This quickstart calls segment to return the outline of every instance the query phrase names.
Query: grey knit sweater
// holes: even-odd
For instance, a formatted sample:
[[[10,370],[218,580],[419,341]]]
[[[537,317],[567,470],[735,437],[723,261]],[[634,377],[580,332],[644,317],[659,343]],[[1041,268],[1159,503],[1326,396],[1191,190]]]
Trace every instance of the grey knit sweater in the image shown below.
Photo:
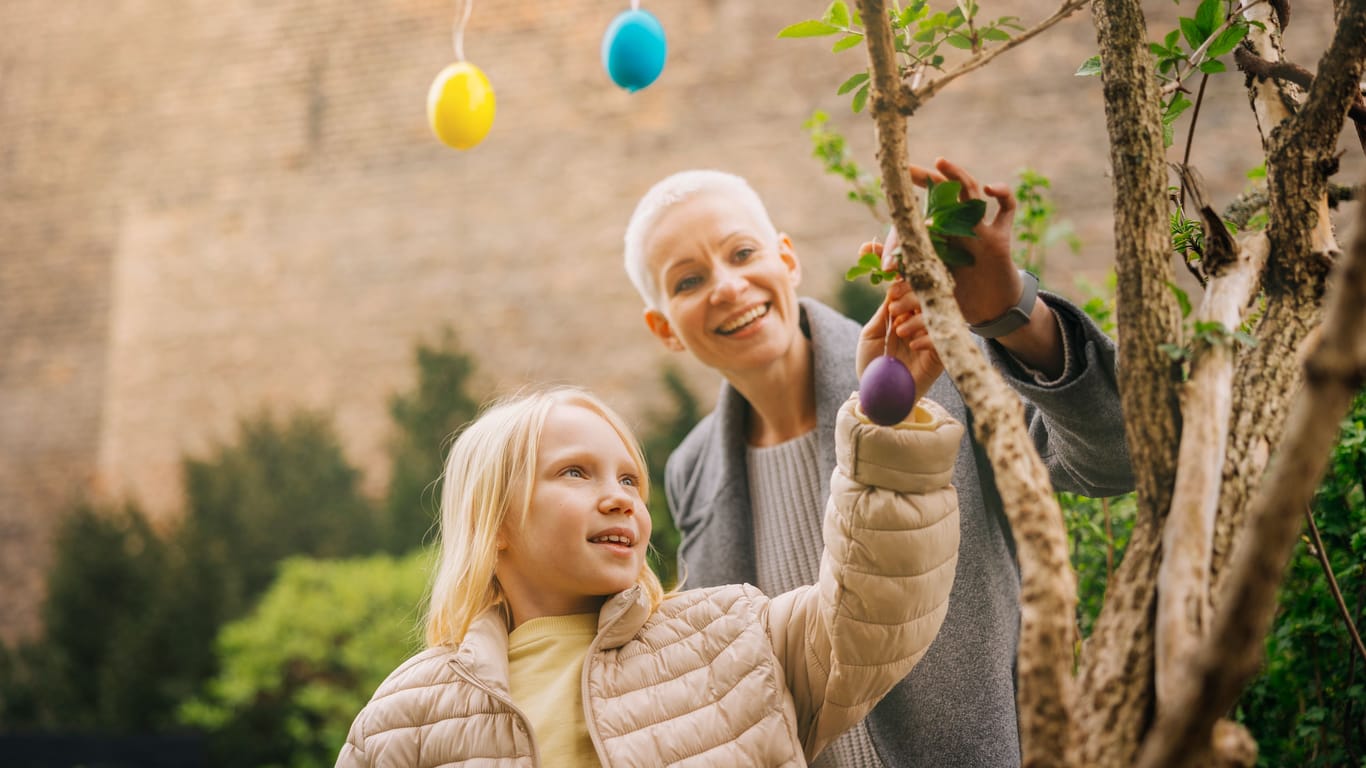
[[[975,441],[964,440],[955,468],[962,530],[959,563],[945,625],[921,664],[880,703],[865,723],[882,763],[891,768],[1017,766],[1020,762],[1013,673],[1019,626],[1019,576],[1010,535],[989,465]],[[1116,381],[1114,344],[1081,312],[1058,296],[1041,294],[1058,316],[1067,340],[1067,371],[1059,382],[1042,387],[996,343],[982,342],[987,355],[1025,401],[1027,427],[1057,489],[1101,497],[1126,492],[1133,486]],[[746,459],[745,416],[748,405],[734,389],[723,383],[715,410],[698,424],[666,463],[666,488],[670,509],[683,535],[678,555],[689,587],[757,582],[754,533]],[[859,325],[817,302],[803,298],[803,326],[812,341],[821,499],[828,495],[828,479],[835,464],[833,430],[837,408],[857,386],[854,361]],[[965,424],[971,423],[962,400],[947,377],[941,377],[927,394]]]

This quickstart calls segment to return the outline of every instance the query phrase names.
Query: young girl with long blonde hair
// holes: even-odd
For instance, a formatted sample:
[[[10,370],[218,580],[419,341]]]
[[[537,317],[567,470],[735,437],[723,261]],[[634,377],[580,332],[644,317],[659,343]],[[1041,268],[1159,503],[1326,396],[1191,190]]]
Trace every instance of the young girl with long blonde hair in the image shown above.
[[[337,766],[806,766],[839,734],[856,724],[923,656],[943,620],[955,570],[959,530],[956,494],[949,481],[963,429],[937,404],[923,399],[899,426],[878,427],[863,416],[853,395],[841,410],[836,427],[839,458],[825,520],[825,549],[819,582],[770,599],[748,584],[665,594],[645,559],[651,531],[646,466],[638,443],[622,419],[596,397],[576,388],[557,388],[509,398],[489,408],[454,441],[444,470],[439,553],[426,624],[427,649],[396,668],[357,717],[338,758]]]

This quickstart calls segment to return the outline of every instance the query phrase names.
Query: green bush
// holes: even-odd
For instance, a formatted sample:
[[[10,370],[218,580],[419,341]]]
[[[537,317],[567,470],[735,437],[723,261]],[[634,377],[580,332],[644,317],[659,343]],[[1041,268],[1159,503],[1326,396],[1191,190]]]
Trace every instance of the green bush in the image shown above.
[[[1332,595],[1307,527],[1281,587],[1279,610],[1267,641],[1264,671],[1242,696],[1237,715],[1259,741],[1259,766],[1366,766],[1366,665],[1350,638],[1343,615]],[[1311,505],[1326,553],[1353,621],[1359,629],[1366,625],[1366,498],[1363,494],[1363,480],[1366,476],[1366,391],[1357,397],[1352,411],[1345,420],[1325,478]]]
[[[218,449],[210,458],[185,461],[187,508],[178,528],[159,536],[135,505],[110,510],[81,505],[63,518],[56,540],[43,611],[44,634],[38,641],[6,653],[0,669],[0,710],[7,725],[123,733],[155,731],[174,724],[174,709],[216,671],[213,641],[224,623],[242,614],[275,577],[277,562],[289,555],[345,556],[374,551],[376,526],[373,510],[359,492],[357,471],[347,463],[330,425],[319,416],[299,415],[279,425],[266,417],[244,422],[238,442]]]
[[[216,643],[221,669],[202,694],[183,705],[180,715],[183,723],[209,730],[216,764],[307,767],[332,765],[353,719],[385,676],[422,646],[418,630],[423,611],[422,600],[430,566],[430,554],[421,550],[398,560],[388,555],[334,562],[297,558],[283,562],[278,578],[250,614],[224,627]]]
[[[45,629],[43,639],[8,652],[0,682],[0,721],[18,726],[95,730],[118,733],[157,729],[167,724],[181,687],[167,678],[165,654],[175,637],[167,634],[159,599],[166,589],[167,548],[135,506],[107,509],[81,504],[61,520],[54,544],[54,564],[48,576],[48,593],[41,612]]]
[[[475,366],[469,357],[458,350],[453,332],[447,331],[439,344],[430,346],[421,344],[416,349],[417,382],[413,391],[395,396],[390,401],[390,413],[398,432],[390,447],[391,477],[385,502],[386,550],[395,554],[406,552],[433,538],[440,500],[440,481],[445,453],[460,428],[476,416],[479,402],[466,391]]]
[[[641,441],[649,468],[651,493],[648,502],[652,521],[651,550],[650,563],[668,589],[676,581],[677,551],[681,536],[674,523],[668,506],[664,483],[666,461],[671,454],[701,417],[699,403],[687,386],[678,370],[667,366],[662,376],[670,401],[668,407],[653,412]]]
[[[323,557],[340,557],[376,551],[376,512],[359,491],[360,473],[348,463],[330,422],[319,414],[297,413],[280,422],[266,415],[243,421],[237,443],[221,447],[209,458],[185,461],[186,512],[182,532],[191,567],[202,564],[227,576],[220,594],[230,616],[236,616],[275,579],[276,564],[284,557],[301,554]]]
[[[1093,498],[1067,493],[1057,493],[1068,531],[1071,560],[1077,579],[1077,621],[1081,638],[1089,637],[1102,607],[1109,578],[1122,559],[1134,523],[1136,508],[1136,497],[1133,493],[1113,498]]]

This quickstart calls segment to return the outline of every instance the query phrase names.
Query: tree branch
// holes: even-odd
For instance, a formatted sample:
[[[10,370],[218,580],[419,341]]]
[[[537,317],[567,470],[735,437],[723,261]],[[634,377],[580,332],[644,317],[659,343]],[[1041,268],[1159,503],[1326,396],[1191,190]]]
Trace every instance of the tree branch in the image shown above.
[[[1221,343],[1196,343],[1189,379],[1184,386],[1182,410],[1183,420],[1178,467],[1171,507],[1163,532],[1163,558],[1158,574],[1157,598],[1156,685],[1158,712],[1173,706],[1189,679],[1185,672],[1210,621],[1208,593],[1211,553],[1230,418],[1234,372],[1234,341],[1226,337]],[[1255,296],[1267,254],[1267,238],[1262,233],[1251,237],[1232,262],[1214,261],[1215,268],[1196,316],[1197,322],[1216,322],[1226,329],[1235,329],[1242,323],[1242,315]]]
[[[1074,692],[1072,676],[1076,590],[1063,519],[1044,466],[1026,432],[1021,403],[972,340],[953,294],[953,279],[935,253],[914,195],[907,162],[906,118],[897,106],[900,84],[893,39],[883,0],[858,0],[864,22],[871,69],[871,107],[876,127],[879,159],[887,201],[903,245],[903,271],[922,303],[929,333],[953,381],[973,415],[974,429],[995,471],[997,487],[1014,536],[1021,569],[1021,623],[1017,670],[1022,759],[1024,767],[1068,765]]]
[[[1309,502],[1320,480],[1337,437],[1337,427],[1366,380],[1366,256],[1366,206],[1359,206],[1354,246],[1338,266],[1329,293],[1326,317],[1319,340],[1307,357],[1304,370],[1306,390],[1293,401],[1287,427],[1268,474],[1249,510],[1249,525],[1235,555],[1223,603],[1190,671],[1192,682],[1176,705],[1161,713],[1140,755],[1139,768],[1179,768],[1207,749],[1215,721],[1231,708],[1248,680],[1257,672],[1263,653],[1263,643],[1276,609],[1276,593],[1296,541],[1301,511]]]
[[[1307,95],[1286,81],[1251,78],[1249,92],[1267,153],[1268,235],[1271,247],[1264,284],[1268,308],[1256,331],[1259,344],[1239,361],[1234,426],[1227,456],[1215,540],[1212,595],[1217,609],[1228,564],[1250,499],[1263,476],[1271,446],[1285,423],[1288,400],[1298,387],[1299,368],[1295,359],[1283,351],[1301,348],[1308,333],[1320,322],[1323,285],[1331,259],[1338,249],[1332,229],[1328,204],[1328,176],[1347,106],[1356,95],[1366,52],[1366,4],[1356,0],[1343,16]],[[1265,5],[1249,10],[1248,21],[1255,21],[1245,42],[1258,57],[1271,62],[1282,60],[1279,31]]]
[[[900,92],[898,107],[904,115],[908,116],[912,114],[922,105],[954,80],[984,66],[998,56],[1036,36],[1088,4],[1091,0],[1065,0],[1061,6],[1050,16],[1033,27],[989,50],[976,54],[951,71],[923,85],[903,87]]]
[[[1169,508],[1177,460],[1179,414],[1174,364],[1159,345],[1180,342],[1181,314],[1170,285],[1173,281],[1166,196],[1166,166],[1159,107],[1159,92],[1146,37],[1147,26],[1138,0],[1095,0],[1093,12],[1100,52],[1115,195],[1115,230],[1120,338],[1120,388],[1138,494],[1137,520],[1124,558],[1107,590],[1105,605],[1080,660],[1081,687],[1077,731],[1082,765],[1118,766],[1131,764],[1150,717],[1153,692],[1153,612],[1161,523]]]
[[[1366,662],[1366,647],[1341,592],[1313,514],[1312,507],[1306,506],[1305,514],[1313,542],[1313,550],[1326,576],[1332,594],[1346,625],[1348,631],[1360,656]]]

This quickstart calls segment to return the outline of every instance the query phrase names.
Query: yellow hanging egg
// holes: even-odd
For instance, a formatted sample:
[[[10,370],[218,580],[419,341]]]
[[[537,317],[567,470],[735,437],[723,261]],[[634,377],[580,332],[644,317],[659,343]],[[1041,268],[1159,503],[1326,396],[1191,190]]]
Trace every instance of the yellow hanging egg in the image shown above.
[[[473,64],[461,61],[448,65],[435,78],[429,91],[427,104],[429,123],[436,136],[446,145],[463,150],[474,147],[482,141],[490,130],[495,112],[495,99],[493,90],[485,74]]]

